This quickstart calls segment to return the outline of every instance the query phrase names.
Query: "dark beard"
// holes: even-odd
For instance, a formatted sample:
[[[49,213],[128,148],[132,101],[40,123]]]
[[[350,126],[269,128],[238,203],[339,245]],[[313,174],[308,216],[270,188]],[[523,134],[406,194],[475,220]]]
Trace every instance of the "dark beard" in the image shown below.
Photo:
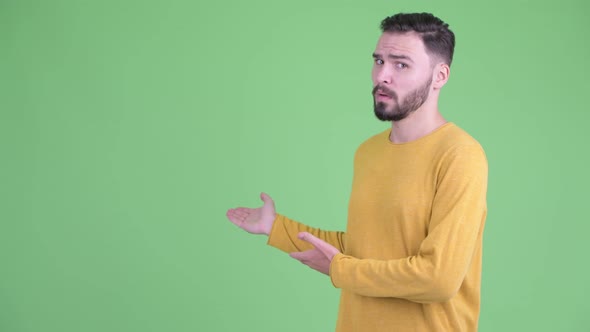
[[[400,103],[396,93],[380,85],[375,86],[372,92],[374,103],[374,113],[379,120],[386,121],[394,121],[392,122],[400,121],[405,118],[411,113],[417,110],[426,100],[429,94],[430,86],[432,79],[431,77],[425,84],[408,94],[408,96]],[[375,102],[375,94],[377,90],[381,90],[389,95],[393,99],[395,103],[389,111],[387,108],[387,104],[382,102]]]

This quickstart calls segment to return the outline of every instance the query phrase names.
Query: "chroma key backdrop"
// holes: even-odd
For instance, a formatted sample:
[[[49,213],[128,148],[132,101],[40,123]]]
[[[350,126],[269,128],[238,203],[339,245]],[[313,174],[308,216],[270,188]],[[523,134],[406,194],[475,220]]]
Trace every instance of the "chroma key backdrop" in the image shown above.
[[[590,332],[588,242],[590,112],[587,100],[590,91],[588,1],[389,1],[307,0],[291,1],[85,0],[24,1],[1,0],[0,13],[0,332],[334,331],[340,291],[325,277],[266,244],[266,237],[248,235],[226,220],[225,211],[234,206],[260,206],[259,192],[270,193],[280,213],[315,227],[345,230],[354,151],[362,141],[390,126],[373,117],[370,72],[381,19],[398,12],[431,12],[448,22],[458,38],[450,79],[440,95],[441,114],[469,132],[484,147],[489,163],[488,215],[485,229],[480,332]]]

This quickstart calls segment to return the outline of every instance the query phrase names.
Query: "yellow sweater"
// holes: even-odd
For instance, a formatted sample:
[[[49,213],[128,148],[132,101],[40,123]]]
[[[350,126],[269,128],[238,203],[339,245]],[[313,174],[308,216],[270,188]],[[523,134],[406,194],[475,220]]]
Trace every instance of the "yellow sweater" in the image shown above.
[[[475,332],[477,328],[480,305],[480,289],[482,254],[482,235],[486,216],[487,162],[484,152],[478,142],[453,123],[447,123],[427,135],[410,143],[396,144],[389,141],[390,129],[371,137],[360,146],[355,154],[353,183],[349,205],[347,231],[343,232],[325,231],[307,226],[280,215],[275,220],[268,243],[286,252],[302,251],[312,249],[308,243],[297,239],[297,234],[302,231],[309,232],[338,248],[342,253],[335,256],[330,267],[330,277],[334,286],[342,290],[336,332],[409,331]]]

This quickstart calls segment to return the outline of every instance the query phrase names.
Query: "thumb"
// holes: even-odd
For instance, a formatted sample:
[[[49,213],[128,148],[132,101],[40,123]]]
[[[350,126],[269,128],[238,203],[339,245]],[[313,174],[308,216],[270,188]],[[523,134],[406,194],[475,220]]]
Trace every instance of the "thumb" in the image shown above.
[[[329,256],[332,254],[332,246],[329,244],[307,232],[301,232],[296,236],[300,239],[311,244],[312,245],[317,249],[323,253],[324,255]]]
[[[313,245],[317,249],[322,252],[325,256],[331,259],[333,256],[339,252],[338,249],[329,244],[322,240],[307,232],[302,232],[298,234],[298,238],[307,242]]]
[[[268,204],[272,204],[270,205],[274,206],[274,202],[270,196],[263,192],[260,195],[261,200],[264,202],[264,205]]]

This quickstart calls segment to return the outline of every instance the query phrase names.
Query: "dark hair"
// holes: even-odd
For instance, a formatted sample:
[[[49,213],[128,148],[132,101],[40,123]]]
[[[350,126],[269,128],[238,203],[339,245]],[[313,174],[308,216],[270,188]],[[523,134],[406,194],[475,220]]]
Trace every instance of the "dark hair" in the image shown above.
[[[385,18],[381,23],[380,27],[383,32],[408,32],[412,31],[416,32],[421,36],[426,49],[431,54],[439,57],[450,66],[452,61],[455,43],[455,37],[453,32],[449,29],[447,24],[435,16],[429,13],[401,13]]]

